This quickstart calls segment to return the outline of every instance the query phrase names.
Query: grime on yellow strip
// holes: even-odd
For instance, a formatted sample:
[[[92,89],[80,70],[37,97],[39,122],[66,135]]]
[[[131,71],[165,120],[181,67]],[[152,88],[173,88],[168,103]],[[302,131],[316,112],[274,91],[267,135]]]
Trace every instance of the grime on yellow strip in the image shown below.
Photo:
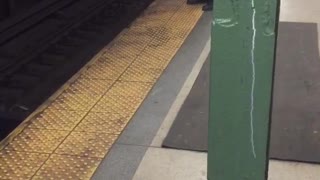
[[[102,50],[83,68],[34,113],[29,117],[5,139],[1,142],[0,151],[0,179],[90,179],[99,164],[117,138],[123,130],[160,76],[195,25],[202,14],[201,6],[188,6],[185,0],[155,0],[144,12],[141,16],[134,21],[130,27],[126,29],[111,43]]]

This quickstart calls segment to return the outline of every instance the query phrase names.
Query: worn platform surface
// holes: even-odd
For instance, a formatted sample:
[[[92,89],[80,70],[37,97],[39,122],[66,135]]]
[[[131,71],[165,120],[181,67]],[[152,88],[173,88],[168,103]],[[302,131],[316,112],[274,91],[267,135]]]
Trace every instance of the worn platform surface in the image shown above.
[[[270,152],[270,158],[295,161],[314,162],[320,163],[320,157],[318,152],[320,151],[320,144],[318,140],[320,136],[320,120],[318,122],[320,101],[319,92],[320,62],[318,50],[317,35],[317,26],[313,23],[303,23],[281,22],[279,28],[278,50],[276,64],[274,95],[271,137]],[[163,146],[173,148],[200,151],[207,151],[207,139],[208,133],[207,129],[208,121],[208,90],[209,78],[208,61],[204,66],[195,84],[178,115],[167,137],[164,142]]]
[[[90,179],[98,166],[129,121],[172,59],[199,19],[202,15],[201,6],[188,6],[185,0],[156,0],[129,28],[124,31],[110,44],[106,47],[90,62],[44,104],[7,137],[1,144],[0,159],[0,179]]]
[[[299,161],[320,163],[320,108],[320,60],[319,55],[317,23],[290,23],[282,23],[280,27],[280,33],[279,37],[274,89],[273,108],[271,136],[270,153],[270,157],[277,159]]]
[[[168,134],[163,143],[164,147],[197,151],[202,151],[206,152],[208,149],[208,128],[209,106],[209,86],[210,60],[208,56],[188,96],[181,108]]]

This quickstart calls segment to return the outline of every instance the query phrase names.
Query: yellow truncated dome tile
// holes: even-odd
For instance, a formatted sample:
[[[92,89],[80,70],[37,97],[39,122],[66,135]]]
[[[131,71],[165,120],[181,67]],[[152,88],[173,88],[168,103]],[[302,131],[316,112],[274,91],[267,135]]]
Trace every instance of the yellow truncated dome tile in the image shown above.
[[[9,143],[8,146],[4,149],[18,151],[31,152],[48,153],[52,153],[58,146],[67,136],[69,132],[68,131],[52,130],[42,129],[38,129],[26,128],[19,134],[14,138],[12,142]]]
[[[57,149],[55,153],[59,154],[63,154],[74,155],[83,156],[98,157],[103,158],[104,156],[107,152],[116,139],[118,135],[103,133],[105,132],[72,132],[65,140]]]
[[[91,112],[81,121],[81,122],[75,129],[75,131],[94,132],[102,132],[112,134],[120,134],[126,125],[129,119],[129,117],[125,117],[122,115],[115,113],[92,112]]]
[[[111,80],[103,80],[91,79],[79,78],[79,79],[70,85],[70,86],[67,90],[68,93],[92,95],[93,96],[101,95],[105,94],[112,85],[115,82]]]
[[[54,154],[50,156],[50,157],[47,161],[40,169],[34,177],[33,179],[37,179],[35,180],[41,179],[46,180],[50,179],[55,180],[66,179],[73,180],[90,179],[96,168],[101,160],[100,158],[96,158],[79,156],[61,155]]]
[[[81,111],[71,111],[52,108],[47,108],[42,112],[36,115],[30,123],[29,128],[48,129],[61,130],[70,131],[74,128],[75,128],[78,123],[82,120],[86,113],[87,112]]]
[[[87,111],[93,107],[96,102],[100,97],[99,95],[93,95],[82,93],[71,93],[67,91],[65,91],[56,99],[52,102],[51,107],[57,109],[69,110],[78,111]]]
[[[130,116],[134,114],[134,113],[142,102],[144,98],[131,96],[118,95],[116,96],[114,95],[109,94],[104,97],[93,107],[92,112],[98,112],[113,113],[120,114],[124,116]]]
[[[0,153],[0,179],[4,179],[21,180],[29,179],[34,175],[44,162],[48,159],[49,155],[47,154],[31,153],[25,152],[21,152],[6,150],[2,150]]]

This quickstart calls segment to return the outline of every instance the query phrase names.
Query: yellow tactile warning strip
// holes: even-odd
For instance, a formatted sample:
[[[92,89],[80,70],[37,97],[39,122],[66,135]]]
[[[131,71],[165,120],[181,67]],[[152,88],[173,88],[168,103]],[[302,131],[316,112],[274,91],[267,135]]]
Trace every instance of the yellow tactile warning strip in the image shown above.
[[[1,142],[0,150],[0,179],[90,179],[99,164],[119,135],[123,130],[168,64],[195,25],[202,14],[200,6],[188,6],[185,0],[156,0],[129,28],[125,30],[109,45],[105,48],[72,79],[10,135],[5,141]]]

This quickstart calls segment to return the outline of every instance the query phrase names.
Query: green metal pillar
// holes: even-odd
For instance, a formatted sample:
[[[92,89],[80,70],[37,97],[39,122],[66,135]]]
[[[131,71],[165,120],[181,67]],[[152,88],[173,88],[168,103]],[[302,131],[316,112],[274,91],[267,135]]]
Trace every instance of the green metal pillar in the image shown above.
[[[214,16],[212,30],[212,39],[211,62],[209,136],[208,165],[208,180],[263,180],[267,179],[268,165],[268,150],[272,93],[274,64],[279,7],[279,0],[215,0],[214,5]]]

